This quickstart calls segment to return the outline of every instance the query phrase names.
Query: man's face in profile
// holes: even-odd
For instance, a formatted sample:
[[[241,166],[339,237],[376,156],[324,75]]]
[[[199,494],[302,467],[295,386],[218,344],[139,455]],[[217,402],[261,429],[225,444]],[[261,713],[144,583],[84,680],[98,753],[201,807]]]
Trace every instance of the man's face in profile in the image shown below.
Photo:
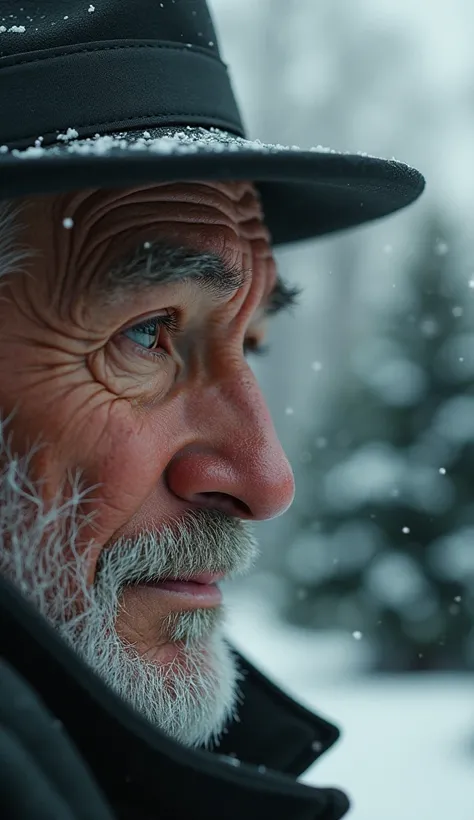
[[[218,736],[235,709],[238,670],[222,635],[224,608],[217,582],[248,570],[258,553],[250,522],[279,516],[292,504],[294,478],[245,355],[262,344],[267,317],[293,302],[295,294],[278,279],[256,189],[251,183],[183,182],[116,191],[91,190],[33,198],[16,204],[14,221],[3,211],[4,242],[0,242],[0,406],[3,415],[2,476],[0,487],[0,572],[12,579],[105,681],[171,737],[190,746],[209,743]],[[16,257],[17,248],[28,254],[21,260]]]

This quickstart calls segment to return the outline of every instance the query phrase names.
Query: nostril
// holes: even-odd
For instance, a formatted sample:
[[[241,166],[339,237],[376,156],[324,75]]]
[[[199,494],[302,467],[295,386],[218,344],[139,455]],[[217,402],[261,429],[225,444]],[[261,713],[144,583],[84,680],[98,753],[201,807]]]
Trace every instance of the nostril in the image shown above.
[[[204,501],[206,507],[211,507],[220,511],[226,513],[235,517],[236,515],[248,518],[252,517],[252,513],[250,509],[244,502],[232,495],[220,492],[203,492],[196,495],[195,500]]]

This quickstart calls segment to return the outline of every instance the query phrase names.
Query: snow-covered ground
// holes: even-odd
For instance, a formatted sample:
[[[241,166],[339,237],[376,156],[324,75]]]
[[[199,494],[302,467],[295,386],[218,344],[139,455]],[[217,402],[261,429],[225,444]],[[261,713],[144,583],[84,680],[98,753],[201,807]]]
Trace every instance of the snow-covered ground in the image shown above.
[[[315,785],[332,785],[343,789],[351,798],[353,807],[348,816],[351,820],[474,820],[474,680],[468,676],[437,675],[373,678],[362,675],[367,656],[363,640],[357,641],[350,635],[316,636],[277,622],[269,604],[259,603],[254,596],[244,596],[240,592],[229,596],[231,603],[228,633],[232,641],[254,663],[300,701],[337,724],[343,732],[340,742],[305,774],[302,780]]]

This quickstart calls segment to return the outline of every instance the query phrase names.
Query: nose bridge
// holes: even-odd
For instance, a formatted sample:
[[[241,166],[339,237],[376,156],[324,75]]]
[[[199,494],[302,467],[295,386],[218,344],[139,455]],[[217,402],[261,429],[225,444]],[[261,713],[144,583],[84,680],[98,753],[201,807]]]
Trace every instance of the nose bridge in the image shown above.
[[[248,372],[220,383],[209,395],[209,404],[206,419],[208,426],[208,432],[217,447],[222,451],[231,454],[232,458],[246,463],[249,469],[258,469],[262,474],[262,480],[272,462],[274,469],[281,461],[280,467],[288,463],[278,437],[265,399],[252,373],[249,368]]]
[[[247,510],[246,517],[262,520],[273,518],[285,512],[291,504],[294,494],[293,473],[277,436],[266,402],[250,369],[210,384],[200,392],[198,405],[190,405],[189,411],[194,417],[188,419],[189,426],[194,430],[193,443],[182,451],[169,472],[171,490],[180,496],[197,501],[223,496],[235,499],[235,510]]]

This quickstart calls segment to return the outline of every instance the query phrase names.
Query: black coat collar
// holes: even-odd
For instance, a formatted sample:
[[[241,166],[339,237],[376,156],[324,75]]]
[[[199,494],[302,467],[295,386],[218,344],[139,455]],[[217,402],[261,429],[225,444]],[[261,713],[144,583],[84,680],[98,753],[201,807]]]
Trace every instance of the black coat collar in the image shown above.
[[[0,578],[0,652],[34,688],[48,707],[62,723],[94,773],[96,779],[115,811],[118,820],[150,820],[197,817],[209,820],[260,820],[269,816],[274,820],[338,820],[347,811],[348,801],[343,793],[333,789],[315,789],[297,783],[295,777],[299,775],[338,739],[339,732],[335,727],[305,709],[283,693],[241,656],[240,663],[245,676],[240,721],[231,725],[216,753],[187,750],[156,731],[110,691],[75,655],[46,623],[9,584]]]

